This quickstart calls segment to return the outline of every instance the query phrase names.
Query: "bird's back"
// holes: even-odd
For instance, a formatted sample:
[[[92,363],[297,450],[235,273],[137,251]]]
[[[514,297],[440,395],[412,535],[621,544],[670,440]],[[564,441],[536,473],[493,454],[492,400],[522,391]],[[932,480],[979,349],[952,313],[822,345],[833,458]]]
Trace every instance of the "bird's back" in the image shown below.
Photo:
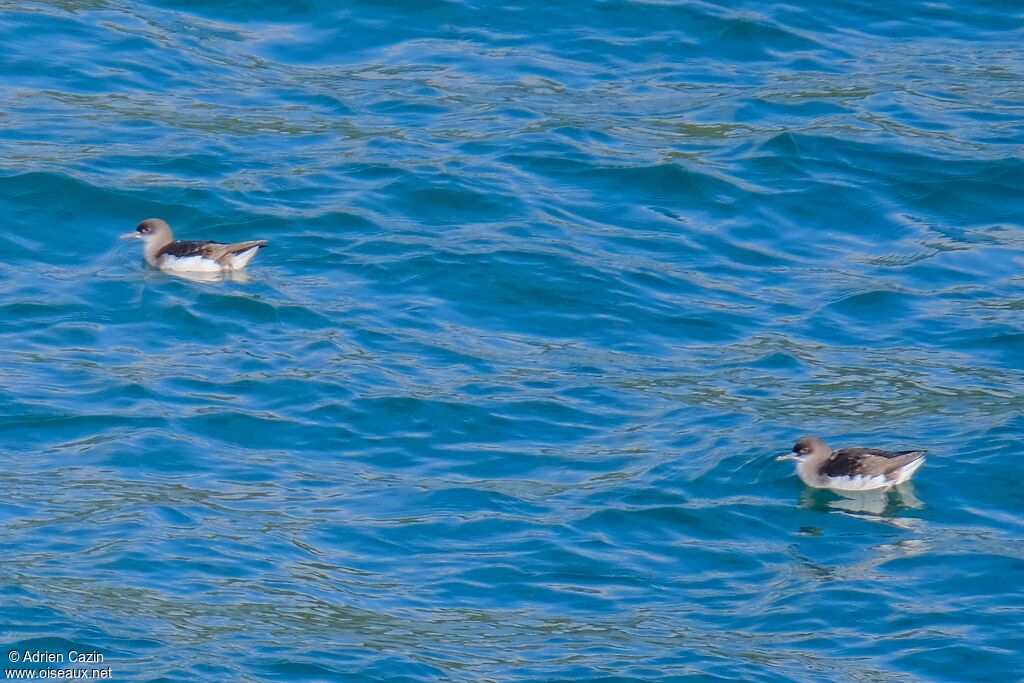
[[[821,467],[821,474],[831,477],[862,477],[889,476],[925,456],[926,450],[899,451],[895,452],[878,449],[854,447],[836,450]]]

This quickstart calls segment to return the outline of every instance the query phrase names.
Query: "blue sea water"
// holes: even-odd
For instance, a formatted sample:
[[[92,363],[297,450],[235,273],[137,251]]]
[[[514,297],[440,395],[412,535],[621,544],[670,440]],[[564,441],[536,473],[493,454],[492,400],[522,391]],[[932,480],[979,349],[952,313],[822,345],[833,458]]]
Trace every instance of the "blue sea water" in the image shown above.
[[[1007,681],[1024,679],[1024,495],[1021,490],[1024,425],[1024,56],[1024,10],[1006,2],[564,2],[244,0],[0,0],[0,634],[5,666],[29,652],[99,652],[115,680],[164,681],[736,681]],[[836,444],[930,449],[927,465],[900,493],[848,496],[808,489],[775,456],[807,432]],[[137,245],[116,238],[150,215],[168,219],[180,238],[269,239],[243,279],[197,283],[147,269]]]

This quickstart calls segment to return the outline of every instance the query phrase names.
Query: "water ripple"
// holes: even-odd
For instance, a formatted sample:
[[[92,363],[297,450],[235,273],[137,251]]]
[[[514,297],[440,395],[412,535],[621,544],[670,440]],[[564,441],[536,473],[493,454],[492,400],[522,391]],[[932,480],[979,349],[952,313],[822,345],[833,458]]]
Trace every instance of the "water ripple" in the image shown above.
[[[1001,3],[889,5],[843,2],[824,6],[615,1],[538,6],[527,2],[257,2],[0,0],[4,79],[0,87],[0,203],[7,221],[0,238],[0,426],[4,631],[8,650],[101,651],[119,680],[803,680],[1006,680],[1020,678],[1021,502],[1011,468],[1022,431],[1020,200],[1024,174],[1019,13]],[[771,458],[804,432],[843,442],[931,450],[913,488],[855,497],[808,490]],[[197,283],[151,271],[117,235],[152,214],[168,219],[181,237],[271,240],[246,277]]]

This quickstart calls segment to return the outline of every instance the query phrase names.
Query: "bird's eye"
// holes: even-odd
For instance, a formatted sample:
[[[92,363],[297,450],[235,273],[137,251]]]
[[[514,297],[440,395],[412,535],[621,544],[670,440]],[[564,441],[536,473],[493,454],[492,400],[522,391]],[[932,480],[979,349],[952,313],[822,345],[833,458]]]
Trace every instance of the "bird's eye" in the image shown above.
[[[140,226],[139,228],[138,226],[138,232],[143,233],[147,233],[149,232],[149,228],[144,226]]]

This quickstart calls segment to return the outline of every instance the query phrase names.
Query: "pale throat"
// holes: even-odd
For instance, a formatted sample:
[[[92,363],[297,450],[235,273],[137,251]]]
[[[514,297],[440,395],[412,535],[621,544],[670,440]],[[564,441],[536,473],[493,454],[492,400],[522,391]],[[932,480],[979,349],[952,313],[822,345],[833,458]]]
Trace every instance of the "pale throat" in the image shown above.
[[[798,474],[805,482],[816,481],[820,477],[818,470],[822,463],[831,455],[831,451],[824,451],[820,453],[814,452],[805,457],[797,463],[797,470]]]
[[[164,235],[158,235],[154,234],[144,238],[144,255],[147,261],[153,262],[158,252],[172,240]]]

